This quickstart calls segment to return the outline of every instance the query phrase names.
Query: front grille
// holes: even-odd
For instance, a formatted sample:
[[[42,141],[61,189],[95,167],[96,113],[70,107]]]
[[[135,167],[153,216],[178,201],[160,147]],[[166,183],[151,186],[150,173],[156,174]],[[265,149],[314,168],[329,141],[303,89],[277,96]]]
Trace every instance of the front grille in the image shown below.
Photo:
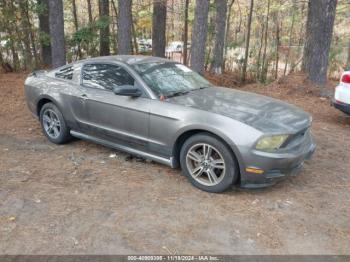
[[[300,131],[295,134],[291,135],[284,143],[281,148],[293,147],[302,143],[304,140],[306,136],[310,131],[310,129],[309,127]]]

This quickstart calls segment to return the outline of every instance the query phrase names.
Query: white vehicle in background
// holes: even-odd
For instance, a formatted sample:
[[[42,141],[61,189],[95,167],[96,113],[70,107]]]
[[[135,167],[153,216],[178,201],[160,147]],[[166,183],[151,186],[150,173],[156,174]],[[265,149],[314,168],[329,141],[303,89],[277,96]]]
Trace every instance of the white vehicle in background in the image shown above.
[[[179,41],[173,41],[175,42],[171,42],[166,49],[166,53],[181,52],[182,52],[183,48],[183,42]]]
[[[138,50],[140,53],[144,53],[151,52],[152,50],[152,45],[144,43],[138,45]]]
[[[0,43],[0,47],[5,47],[8,43],[10,41],[6,40],[1,40]]]
[[[137,39],[138,47],[138,52],[141,54],[146,54],[152,51],[152,39]]]
[[[350,71],[345,71],[347,72],[344,72],[341,78],[340,84],[336,87],[335,92],[334,98],[332,101],[332,105],[336,108],[345,113],[350,115]]]

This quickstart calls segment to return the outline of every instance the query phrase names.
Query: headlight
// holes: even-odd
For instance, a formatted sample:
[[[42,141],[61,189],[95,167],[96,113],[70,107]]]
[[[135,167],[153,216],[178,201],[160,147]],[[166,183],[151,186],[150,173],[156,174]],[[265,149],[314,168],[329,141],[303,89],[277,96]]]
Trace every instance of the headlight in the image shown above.
[[[280,148],[287,139],[290,136],[286,135],[272,135],[274,136],[269,136],[261,138],[256,145],[256,149],[261,150],[275,150]]]

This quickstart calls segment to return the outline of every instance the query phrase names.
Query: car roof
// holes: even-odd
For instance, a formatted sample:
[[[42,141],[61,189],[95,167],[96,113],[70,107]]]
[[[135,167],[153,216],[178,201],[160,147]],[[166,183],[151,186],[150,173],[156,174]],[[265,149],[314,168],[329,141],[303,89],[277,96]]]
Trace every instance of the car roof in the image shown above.
[[[130,65],[146,63],[159,62],[165,62],[174,63],[174,61],[163,58],[150,56],[134,55],[116,55],[112,56],[106,56],[91,58],[75,62],[76,63],[97,62],[121,62]]]
[[[51,70],[47,71],[47,73],[54,73],[56,72],[64,69],[71,66],[79,66],[79,65],[91,62],[94,63],[99,63],[99,62],[103,63],[109,62],[107,63],[119,62],[124,63],[128,65],[133,65],[147,63],[178,63],[178,62],[171,60],[163,58],[151,56],[135,55],[113,55],[109,56],[104,56],[84,59],[82,60],[75,61],[71,63],[55,68]]]

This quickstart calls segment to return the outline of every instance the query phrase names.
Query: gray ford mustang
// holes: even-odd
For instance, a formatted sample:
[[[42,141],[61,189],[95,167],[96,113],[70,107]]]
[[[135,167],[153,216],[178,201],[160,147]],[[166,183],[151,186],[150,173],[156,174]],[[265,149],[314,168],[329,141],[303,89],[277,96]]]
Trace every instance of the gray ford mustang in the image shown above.
[[[79,61],[48,72],[38,71],[29,75],[25,82],[25,93],[29,109],[41,122],[43,132],[51,142],[58,144],[66,143],[73,137],[88,140],[168,165],[174,168],[181,166],[183,173],[194,186],[209,192],[222,192],[234,184],[247,188],[265,187],[299,171],[305,160],[310,158],[316,148],[310,132],[311,120],[310,115],[296,107],[274,99],[255,94],[219,87],[214,87],[205,79],[182,64],[160,58],[140,56],[108,56]]]

